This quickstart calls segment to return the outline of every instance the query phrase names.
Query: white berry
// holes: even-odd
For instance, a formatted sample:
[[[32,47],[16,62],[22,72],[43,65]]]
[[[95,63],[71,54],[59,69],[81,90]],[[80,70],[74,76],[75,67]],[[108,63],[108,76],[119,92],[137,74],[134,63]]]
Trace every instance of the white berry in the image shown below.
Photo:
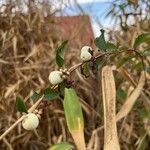
[[[29,130],[33,130],[37,128],[39,124],[39,118],[37,117],[38,116],[33,113],[29,113],[29,115],[28,113],[22,122],[22,125],[24,129]]]
[[[65,79],[62,78],[62,74],[64,74],[60,71],[54,71],[50,73],[49,76],[49,80],[51,84],[56,85],[60,83]]]
[[[92,52],[92,48],[88,46],[84,46],[83,48],[82,46],[80,57],[82,61],[87,61],[91,59],[92,58],[92,54],[89,52]]]

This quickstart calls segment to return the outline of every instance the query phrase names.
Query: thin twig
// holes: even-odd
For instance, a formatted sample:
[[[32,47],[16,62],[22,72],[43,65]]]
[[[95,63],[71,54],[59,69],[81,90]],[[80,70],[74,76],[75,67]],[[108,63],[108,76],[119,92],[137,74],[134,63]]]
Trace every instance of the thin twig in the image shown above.
[[[0,136],[0,140],[1,140],[13,129],[25,118],[25,115],[24,115],[21,117],[12,125]]]
[[[0,136],[0,141],[13,129],[27,116],[25,115],[22,116],[12,125]],[[41,102],[43,98],[43,95],[35,104],[31,106],[31,108],[27,111],[29,112],[33,112],[36,108]]]
[[[106,55],[110,55],[122,53],[127,52],[133,52],[137,54],[138,56],[139,54],[140,59],[142,57],[140,53],[133,49],[129,49],[127,50],[117,51],[115,51],[111,52],[113,51],[109,52],[101,53],[96,56],[93,58],[91,58],[95,60],[94,61],[97,59]],[[70,68],[68,71],[71,73],[77,69],[85,63],[88,62],[92,61],[91,60],[90,58],[90,60],[77,64]],[[143,62],[142,60],[143,68],[144,66]]]

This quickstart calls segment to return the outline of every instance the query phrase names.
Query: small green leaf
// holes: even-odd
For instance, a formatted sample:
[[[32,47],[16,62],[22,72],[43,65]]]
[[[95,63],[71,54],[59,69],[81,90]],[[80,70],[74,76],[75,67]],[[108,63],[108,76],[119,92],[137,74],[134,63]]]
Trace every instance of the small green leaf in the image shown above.
[[[95,44],[101,51],[106,52],[107,46],[105,39],[104,34],[105,31],[103,29],[99,30],[101,31],[101,35],[95,39]]]
[[[44,90],[44,99],[47,100],[51,100],[57,98],[59,96],[59,92],[54,90],[50,88],[48,88]]]
[[[28,113],[25,105],[22,99],[18,97],[16,97],[16,107],[18,111],[22,113],[23,112]]]
[[[66,46],[68,42],[68,40],[67,40],[63,42],[62,43],[56,50],[56,62],[59,67],[63,67],[64,65],[64,53]]]
[[[57,144],[56,144],[49,148],[48,150],[72,150],[73,148],[74,147],[70,144],[66,142],[62,142]]]
[[[114,51],[118,49],[117,46],[110,42],[108,42],[106,43],[107,49],[107,50]]]
[[[31,97],[31,98],[33,101],[37,101],[41,96],[41,95],[34,91]]]
[[[89,77],[90,73],[89,70],[89,64],[88,63],[84,63],[81,67],[81,74],[85,76],[86,78]]]
[[[70,132],[76,130],[76,131],[80,130],[84,128],[84,122],[83,115],[80,102],[79,103],[79,99],[74,89],[70,88],[65,88],[65,94],[63,103],[65,115],[68,127]]]
[[[148,33],[142,33],[144,34],[139,35],[135,40],[133,47],[136,49],[139,45],[145,42],[146,42],[150,41],[150,34]]]

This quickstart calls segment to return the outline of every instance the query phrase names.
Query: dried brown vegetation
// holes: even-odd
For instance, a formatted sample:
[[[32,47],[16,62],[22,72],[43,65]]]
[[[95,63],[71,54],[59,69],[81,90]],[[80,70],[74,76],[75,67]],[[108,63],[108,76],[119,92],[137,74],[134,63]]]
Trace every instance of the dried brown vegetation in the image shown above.
[[[38,8],[33,4],[28,5],[28,13],[16,12],[12,14],[12,10],[19,4],[9,3],[6,7],[4,12],[0,14],[0,83],[0,116],[1,114],[0,123],[0,135],[19,118],[21,114],[17,112],[15,105],[16,96],[21,96],[24,100],[29,108],[33,103],[30,99],[31,94],[33,90],[38,91],[42,90],[50,85],[48,79],[49,72],[58,69],[55,62],[55,49],[62,41],[64,35],[60,36],[62,31],[56,27],[57,25],[55,21],[50,12],[46,12],[48,16],[44,17],[42,10]],[[36,132],[27,132],[23,130],[20,124],[5,137],[0,143],[0,149],[13,149],[17,150],[24,149],[47,149],[48,146],[56,143],[63,140],[72,141],[72,139],[66,127],[66,123],[64,117],[64,113],[62,109],[62,104],[58,101],[54,101],[45,108],[40,122],[40,126]],[[78,93],[84,93],[80,96],[89,103],[84,102],[83,106],[87,115],[85,116],[91,118],[87,121],[89,125],[90,131],[87,130],[87,141],[90,136],[90,134],[95,127],[94,123],[95,113],[91,106],[95,105],[94,99],[98,100],[98,96],[96,96],[94,91],[95,87],[94,84],[87,83],[81,76],[78,69],[75,75],[71,78],[76,78],[76,87],[78,87]],[[67,64],[69,67],[80,61],[76,57],[81,52],[73,50],[70,54],[66,56]],[[92,91],[87,95],[87,90]],[[95,83],[97,81],[91,81]],[[80,86],[82,82],[82,86]]]
[[[6,6],[5,13],[0,13],[0,97],[0,135],[22,115],[15,109],[15,100],[17,95],[23,97],[28,107],[32,106],[33,102],[29,99],[33,90],[38,91],[43,89],[49,86],[48,76],[49,72],[58,69],[55,62],[55,48],[62,42],[61,29],[55,28],[56,23],[53,19],[51,12],[47,10],[45,10],[49,17],[44,17],[42,10],[34,6],[28,5],[29,11],[28,13],[15,12],[15,16],[12,10],[15,6],[10,3],[10,4]],[[118,112],[116,119],[118,121],[117,128],[119,138],[119,142],[121,149],[130,149],[130,147],[139,150],[144,141],[145,149],[149,147],[149,139],[150,135],[149,122],[150,109],[149,96],[149,81],[145,81],[145,74],[140,74],[141,70],[135,71],[131,67],[134,62],[139,63],[142,59],[136,59],[124,66],[126,67],[115,68],[114,73],[116,88],[115,87],[110,91],[105,90],[106,94],[109,92],[116,93],[116,100],[114,95],[113,107]],[[5,137],[0,143],[0,149],[17,150],[24,150],[28,149],[33,150],[39,149],[44,150],[50,146],[61,141],[67,141],[74,144],[73,140],[67,128],[61,101],[57,100],[48,103],[47,107],[44,108],[40,124],[37,130],[33,132],[28,132],[22,129],[21,124],[20,124]],[[99,150],[103,148],[105,138],[104,137],[103,125],[107,118],[103,115],[102,93],[100,88],[101,76],[100,72],[96,76],[92,74],[87,80],[81,74],[79,68],[71,75],[71,79],[75,80],[74,86],[80,98],[83,110],[84,110],[85,128],[85,137],[86,145],[88,150]],[[122,34],[119,32],[113,32],[118,43],[118,45],[124,45],[129,48],[133,43],[132,39],[142,32],[144,30],[140,30],[138,25],[135,25],[134,29],[129,29],[129,31]],[[80,62],[79,57],[79,51],[69,48],[66,57],[66,65],[68,68]],[[120,58],[130,54],[125,53],[115,57],[113,62],[117,62]],[[147,64],[150,62],[148,57],[143,60]],[[149,80],[150,78],[149,74],[147,72],[147,80]],[[104,102],[104,110],[107,107]],[[105,131],[107,130],[107,126],[105,126]],[[112,108],[110,105],[107,109]],[[144,85],[145,90],[142,89]],[[136,26],[139,29],[135,29]],[[113,108],[113,114],[115,111]],[[115,100],[117,104],[115,105]]]

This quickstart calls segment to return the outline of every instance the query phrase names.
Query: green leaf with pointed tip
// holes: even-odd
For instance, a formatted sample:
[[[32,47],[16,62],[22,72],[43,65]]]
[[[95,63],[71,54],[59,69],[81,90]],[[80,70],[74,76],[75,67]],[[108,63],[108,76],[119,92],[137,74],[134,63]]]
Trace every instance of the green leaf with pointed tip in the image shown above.
[[[103,29],[99,30],[101,31],[101,35],[95,39],[95,44],[101,51],[106,52],[107,46],[105,39],[104,34],[105,31]]]
[[[84,63],[81,67],[81,74],[85,76],[86,78],[89,77],[90,73],[89,71],[89,67],[88,63]]]
[[[49,88],[48,88],[44,90],[44,100],[52,100],[58,97],[60,93],[57,91],[53,89]]]
[[[70,88],[65,88],[65,92],[63,104],[64,108],[65,115],[68,127],[70,132],[74,130],[78,131],[79,130],[83,129],[84,127],[84,122],[83,115],[80,102],[79,103],[79,99],[74,89]]]
[[[62,142],[57,144],[56,144],[49,148],[48,150],[72,150],[73,148],[74,147],[70,144],[66,142]]]
[[[106,44],[108,52],[109,51],[114,51],[118,49],[117,46],[110,42],[107,42]]]
[[[139,35],[135,40],[133,47],[136,49],[139,45],[145,42],[146,42],[150,41],[150,34],[148,33],[142,33],[144,34]]]
[[[28,113],[25,105],[23,100],[21,98],[17,97],[16,98],[16,107],[18,111],[22,113],[23,112]]]
[[[41,96],[40,94],[34,91],[31,97],[31,98],[33,101],[37,101]]]
[[[68,40],[66,40],[63,42],[62,43],[56,50],[56,62],[59,67],[63,67],[64,65],[64,54],[66,46],[68,42]]]

